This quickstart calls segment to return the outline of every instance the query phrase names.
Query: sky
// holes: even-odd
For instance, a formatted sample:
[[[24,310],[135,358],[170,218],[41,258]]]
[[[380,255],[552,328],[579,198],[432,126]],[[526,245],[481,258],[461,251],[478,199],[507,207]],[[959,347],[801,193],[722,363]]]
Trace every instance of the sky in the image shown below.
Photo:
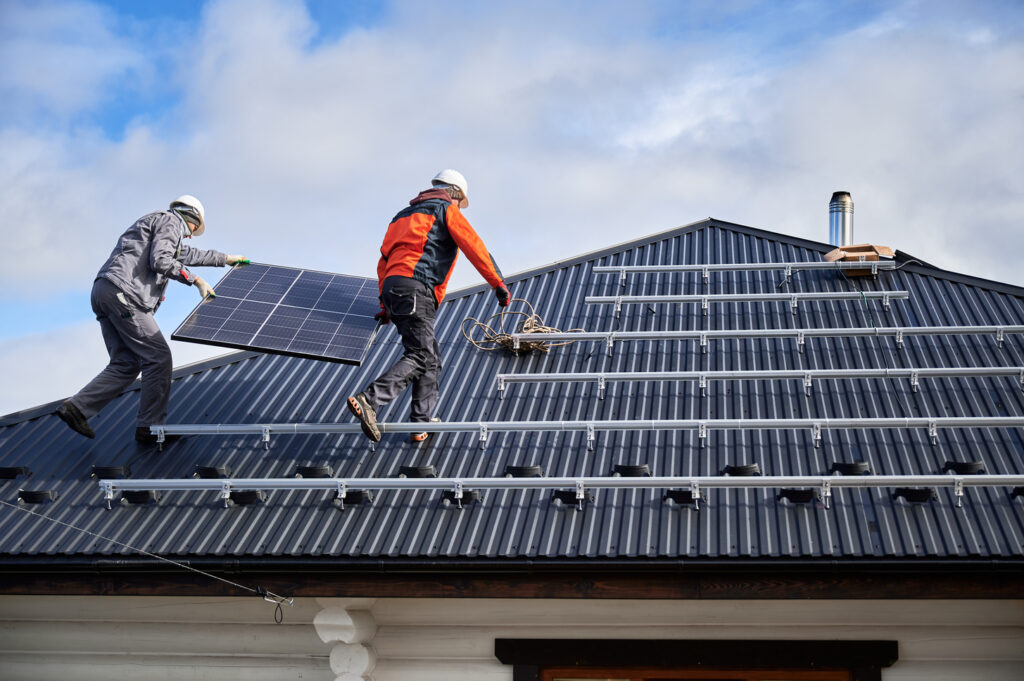
[[[855,204],[855,241],[890,245],[942,268],[1024,286],[1024,6],[1018,1],[923,2],[573,1],[328,2],[324,0],[0,1],[0,210],[6,228],[0,266],[0,415],[72,395],[107,363],[106,353],[88,302],[92,281],[120,234],[138,218],[188,192],[207,206],[207,233],[193,245],[285,265],[374,277],[380,242],[389,219],[442,168],[456,168],[467,176],[472,205],[465,213],[507,275],[709,217],[827,242],[827,205],[833,191],[851,191]],[[156,318],[167,337],[199,301],[195,290],[172,282]],[[172,341],[176,366],[224,353],[216,348]],[[480,281],[464,258],[453,276],[451,290]],[[201,268],[196,272],[215,285],[223,271]]]

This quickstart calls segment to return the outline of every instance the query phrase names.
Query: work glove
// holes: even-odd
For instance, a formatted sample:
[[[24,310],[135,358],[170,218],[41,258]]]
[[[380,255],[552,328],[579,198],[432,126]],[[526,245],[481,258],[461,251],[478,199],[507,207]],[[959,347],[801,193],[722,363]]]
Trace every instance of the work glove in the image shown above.
[[[509,303],[511,297],[508,289],[502,284],[500,284],[494,288],[494,292],[500,307],[506,307]]]
[[[381,325],[387,325],[390,321],[389,315],[382,305],[380,311],[374,315],[374,319]]]
[[[205,299],[208,297],[216,297],[214,290],[209,285],[205,280],[200,277],[195,277],[193,284],[198,288],[201,298]]]
[[[225,261],[228,266],[232,266],[236,264],[242,265],[246,265],[250,264],[250,259],[242,255],[227,255]]]

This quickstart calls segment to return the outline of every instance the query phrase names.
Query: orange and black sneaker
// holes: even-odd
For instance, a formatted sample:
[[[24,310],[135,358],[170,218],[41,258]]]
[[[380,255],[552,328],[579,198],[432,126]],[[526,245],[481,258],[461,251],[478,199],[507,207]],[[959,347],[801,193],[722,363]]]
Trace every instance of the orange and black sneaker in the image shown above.
[[[418,433],[412,433],[410,436],[410,441],[414,443],[419,443],[424,441],[428,439],[430,433],[426,432],[422,432]],[[438,417],[433,417],[429,420],[432,422],[439,422],[442,420]]]
[[[376,412],[369,404],[362,393],[348,397],[347,403],[350,410],[360,421],[362,431],[368,438],[374,442],[380,442],[381,436],[376,420]]]

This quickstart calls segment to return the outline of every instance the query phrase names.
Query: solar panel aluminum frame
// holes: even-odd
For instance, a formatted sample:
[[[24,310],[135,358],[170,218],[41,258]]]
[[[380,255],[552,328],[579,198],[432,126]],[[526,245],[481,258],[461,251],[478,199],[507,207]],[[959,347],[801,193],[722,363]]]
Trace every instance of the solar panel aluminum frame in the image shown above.
[[[255,351],[263,353],[324,361],[356,366],[360,366],[380,329],[379,323],[370,333],[358,359],[340,357],[271,347],[246,343],[237,343],[225,340],[209,339],[187,335],[183,330],[208,300],[203,299],[186,317],[170,336],[172,340],[202,344],[233,349]],[[302,268],[295,268],[254,262],[246,265],[236,265],[223,276],[214,288],[215,292],[232,273],[243,268],[268,267],[284,270],[293,270],[301,273],[370,281],[377,281],[370,278],[353,276]],[[307,309],[299,307],[296,309]]]

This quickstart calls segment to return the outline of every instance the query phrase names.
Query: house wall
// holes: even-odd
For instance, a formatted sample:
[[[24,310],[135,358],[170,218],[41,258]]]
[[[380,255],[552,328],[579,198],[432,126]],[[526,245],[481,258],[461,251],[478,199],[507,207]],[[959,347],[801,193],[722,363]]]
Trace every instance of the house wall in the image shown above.
[[[274,624],[274,606],[255,598],[188,598],[5,596],[0,597],[0,677],[8,681],[51,679],[104,680],[115,678],[218,681],[222,679],[285,679],[357,681],[439,681],[443,680],[512,681],[512,669],[493,659],[495,638],[635,638],[899,640],[900,660],[882,673],[884,681],[962,681],[967,678],[1006,681],[1024,679],[1024,601],[986,600],[686,601],[451,599],[301,599],[284,611],[284,624]]]

